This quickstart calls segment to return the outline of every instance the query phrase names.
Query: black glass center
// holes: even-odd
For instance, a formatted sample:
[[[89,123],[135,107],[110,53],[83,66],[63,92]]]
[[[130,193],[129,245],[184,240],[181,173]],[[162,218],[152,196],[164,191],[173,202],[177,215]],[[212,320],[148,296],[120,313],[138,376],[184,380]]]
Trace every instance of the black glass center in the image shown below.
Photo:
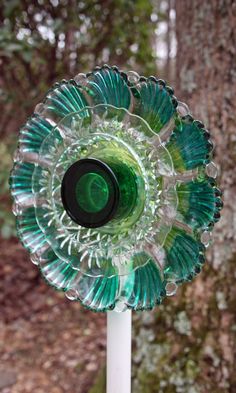
[[[61,194],[62,202],[67,213],[73,221],[84,227],[93,228],[105,225],[115,215],[119,201],[119,190],[117,178],[109,166],[103,162],[99,160],[91,158],[86,158],[75,162],[66,172],[63,179],[61,189]]]

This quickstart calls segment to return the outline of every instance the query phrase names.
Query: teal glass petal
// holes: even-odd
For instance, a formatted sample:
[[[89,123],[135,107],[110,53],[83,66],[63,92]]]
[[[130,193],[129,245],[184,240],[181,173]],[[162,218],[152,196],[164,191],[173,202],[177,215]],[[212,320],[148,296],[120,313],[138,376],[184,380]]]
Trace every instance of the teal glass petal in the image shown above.
[[[190,234],[183,230],[175,227],[173,227],[167,237],[165,242],[164,247],[166,254],[166,258],[164,271],[164,275],[166,280],[174,281],[178,283],[191,280],[196,274],[200,272],[202,264],[204,263],[204,254],[205,248],[201,242],[196,239]]]
[[[217,216],[223,205],[221,200],[218,194],[218,189],[212,186],[211,179],[206,179],[202,181],[197,180],[185,183],[181,183],[177,185],[178,205],[178,212],[180,212],[183,218],[183,221],[189,225],[194,228],[206,227],[214,223]]]
[[[47,241],[45,236],[39,227],[35,215],[35,210],[32,206],[23,211],[22,214],[17,217],[17,234],[25,248],[32,253],[34,253],[41,249],[47,245]]]
[[[99,69],[94,70],[92,73],[88,74],[88,78],[87,91],[90,96],[93,100],[93,104],[107,104],[112,105],[118,108],[123,108],[128,109],[130,105],[131,99],[131,95],[130,90],[125,80],[121,75],[117,68],[113,69],[109,67],[104,67]]]
[[[116,271],[116,275],[109,277],[105,276],[101,277],[93,277],[85,275],[81,275],[78,281],[76,288],[78,294],[78,298],[84,306],[92,310],[97,311],[103,312],[109,310],[114,309],[115,305],[115,301],[117,297],[119,288],[119,277]]]
[[[88,105],[82,91],[73,79],[69,81],[63,81],[60,83],[56,83],[53,88],[48,93],[44,102],[45,108],[55,116],[60,119],[71,113],[79,111]]]
[[[202,165],[209,163],[209,156],[212,149],[212,143],[208,140],[209,136],[208,132],[204,129],[202,123],[193,120],[189,115],[184,118],[182,118],[181,122],[176,126],[170,139],[166,146],[170,153],[172,158],[175,170],[179,172],[183,172],[186,170],[190,170]]]
[[[25,162],[21,162],[23,163],[16,163],[13,168],[9,182],[12,194],[12,195],[16,201],[21,203],[22,202],[27,201],[32,195],[32,177],[35,166],[33,164]]]
[[[132,87],[132,92],[135,98],[135,106],[134,113],[145,119],[154,132],[159,133],[162,127],[169,122],[169,121],[175,113],[176,111],[177,102],[175,98],[173,98],[173,90],[165,86],[165,82],[152,78],[142,82],[136,87]]]
[[[53,127],[49,122],[37,114],[34,114],[20,130],[19,141],[19,147],[22,152],[34,152],[38,153],[42,142],[45,138],[50,132]]]
[[[70,290],[73,285],[75,280],[78,275],[78,271],[72,268],[70,264],[59,259],[55,253],[51,250],[43,254],[42,253],[40,264],[39,263],[40,270],[45,280],[52,286],[59,290],[63,290],[65,291]]]
[[[108,273],[107,264],[104,267],[103,276],[90,276],[82,273],[72,267],[70,263],[62,261],[52,250],[48,250],[42,254],[39,260],[39,267],[45,281],[50,285],[54,287],[58,290],[62,290],[68,293],[73,293],[73,300],[79,300],[86,307],[95,311],[106,311],[115,307],[115,300],[118,294],[119,282],[117,273],[114,268],[110,267]],[[68,297],[72,297],[70,294]]]
[[[163,280],[161,279],[161,275],[156,263],[154,262],[148,254],[143,252],[135,255],[132,259],[133,267],[140,265],[136,270],[127,277],[126,290],[129,295],[127,298],[126,303],[127,307],[136,310],[147,310],[151,309],[161,302],[165,294],[165,288]],[[145,264],[143,265],[144,260]],[[132,289],[129,287],[132,286]]]

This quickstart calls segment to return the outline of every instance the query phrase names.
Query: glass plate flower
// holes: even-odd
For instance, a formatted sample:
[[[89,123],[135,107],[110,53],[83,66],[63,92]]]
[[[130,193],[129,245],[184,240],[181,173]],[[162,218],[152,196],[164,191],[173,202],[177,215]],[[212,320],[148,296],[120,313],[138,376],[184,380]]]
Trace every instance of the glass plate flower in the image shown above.
[[[216,169],[211,160],[212,144],[209,139],[209,134],[202,123],[192,118],[186,105],[177,101],[172,90],[164,81],[153,77],[145,78],[131,71],[126,73],[105,65],[87,74],[79,74],[74,79],[55,84],[20,131],[18,147],[14,157],[14,166],[9,180],[14,202],[13,212],[16,216],[18,235],[21,241],[30,253],[32,262],[37,264],[45,280],[55,288],[65,291],[67,298],[80,301],[87,308],[96,311],[135,309],[140,310],[151,309],[162,301],[165,296],[174,294],[179,283],[191,280],[200,271],[204,261],[205,249],[210,241],[212,227],[219,218],[222,206],[221,193],[215,184]]]

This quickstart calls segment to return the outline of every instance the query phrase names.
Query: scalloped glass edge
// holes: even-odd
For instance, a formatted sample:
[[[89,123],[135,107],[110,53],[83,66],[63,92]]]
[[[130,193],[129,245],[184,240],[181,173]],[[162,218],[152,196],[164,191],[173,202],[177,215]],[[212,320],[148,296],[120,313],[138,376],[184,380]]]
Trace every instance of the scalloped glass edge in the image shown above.
[[[164,82],[153,77],[147,79],[143,77],[139,77],[138,74],[132,71],[125,73],[121,71],[120,75],[126,75],[129,87],[135,87],[140,81],[142,82],[148,80],[155,80],[155,82],[159,81]],[[178,116],[176,117],[178,122],[179,116],[183,117],[190,117],[190,114],[188,108],[185,104],[176,101],[178,104],[177,106],[176,104]],[[206,228],[202,230],[202,234],[200,237],[201,242],[206,246],[208,246],[210,242],[209,238],[211,237],[211,232]],[[216,168],[214,164],[210,161],[205,167],[205,171],[208,176],[212,175],[212,177],[216,178]],[[79,82],[83,81],[83,86],[85,81],[84,74],[79,74],[79,77],[75,77],[75,80]],[[103,67],[96,68],[94,72],[103,69],[117,69],[117,67],[111,68],[106,65]],[[167,291],[167,295],[171,295],[175,293],[176,287],[173,285],[175,288],[171,287],[171,289]],[[83,300],[82,301],[78,296],[77,300],[81,301],[84,306],[90,309],[94,309],[91,307],[86,305]],[[165,283],[167,287],[170,282],[170,284],[176,284],[173,280]],[[55,125],[53,120],[47,119],[50,123]],[[156,133],[154,137],[160,140],[160,138]],[[92,73],[88,73],[85,78],[88,78]],[[40,109],[41,114],[42,106],[38,105],[37,108],[41,108]],[[164,133],[169,132],[168,126]],[[18,150],[18,160],[21,153]],[[17,203],[14,207],[17,213]],[[191,178],[192,173],[186,174]],[[68,297],[72,299],[72,297],[68,293]],[[119,302],[119,299],[114,302]],[[105,309],[100,310],[105,312]],[[142,117],[141,120],[145,121]],[[173,100],[176,100],[174,96]],[[138,270],[141,267],[137,267]],[[57,289],[61,289],[54,286]],[[131,306],[126,306],[131,308]]]

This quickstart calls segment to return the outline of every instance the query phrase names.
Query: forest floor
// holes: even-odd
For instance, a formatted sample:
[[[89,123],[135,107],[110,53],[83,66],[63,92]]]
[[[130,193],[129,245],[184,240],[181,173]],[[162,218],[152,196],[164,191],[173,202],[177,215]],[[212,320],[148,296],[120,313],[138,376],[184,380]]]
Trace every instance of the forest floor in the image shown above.
[[[63,294],[55,291],[46,285],[40,276],[37,268],[29,260],[28,256],[18,241],[13,239],[1,241],[0,246],[0,279],[1,283],[0,300],[1,307],[0,326],[0,393],[62,393],[66,392],[75,393],[87,393],[93,383],[95,377],[105,362],[105,338],[106,328],[104,315],[92,313],[82,308],[80,304],[67,300]]]
[[[79,303],[70,301],[61,293],[46,285],[40,276],[37,267],[30,262],[27,254],[16,239],[0,241],[0,302],[1,306],[0,317],[0,393],[104,393],[104,376],[106,333],[106,315],[93,313],[83,308]],[[210,264],[204,264],[204,271],[191,284],[187,283],[180,288],[175,297],[168,299],[155,311],[133,315],[133,334],[132,393],[176,392],[183,393],[236,393],[235,364],[235,334],[236,330],[235,309],[236,290],[235,283],[235,259],[230,263],[216,272]]]

